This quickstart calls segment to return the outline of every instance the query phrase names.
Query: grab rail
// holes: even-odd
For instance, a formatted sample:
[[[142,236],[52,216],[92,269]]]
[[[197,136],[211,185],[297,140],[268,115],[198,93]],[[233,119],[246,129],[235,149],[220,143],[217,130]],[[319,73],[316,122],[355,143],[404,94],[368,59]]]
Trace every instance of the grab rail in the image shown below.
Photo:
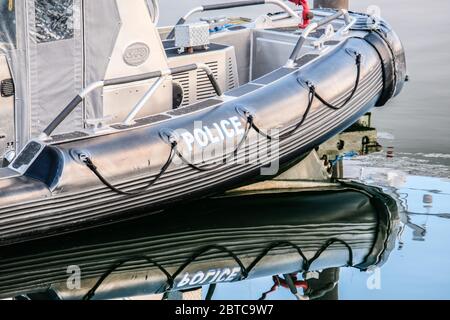
[[[152,20],[155,25],[157,25],[159,21],[160,17],[160,11],[159,0],[151,0],[153,8],[153,11]]]
[[[154,85],[148,90],[144,96],[135,106],[126,118],[125,123],[129,124],[144,106],[160,85],[167,76],[174,75],[199,69],[204,70],[215,91],[218,96],[222,96],[222,91],[219,84],[215,78],[211,69],[205,64],[198,64],[192,64],[144,74],[134,76],[130,76],[94,82],[79,93],[45,129],[39,138],[43,140],[47,139],[86,97],[89,94],[94,90],[110,86],[118,85],[154,79],[158,79]]]
[[[299,18],[298,14],[291,8],[286,4],[279,0],[248,0],[246,1],[239,1],[223,3],[218,4],[204,5],[197,7],[188,12],[186,15],[179,19],[175,26],[182,25],[186,22],[188,18],[194,14],[207,11],[228,9],[233,8],[251,6],[269,4],[277,5],[281,8],[292,17],[296,18],[297,17]],[[173,39],[175,34],[175,28],[173,28],[167,37],[168,40]]]
[[[330,23],[333,21],[338,19],[343,16],[344,18],[345,26],[341,32],[348,30],[352,23],[356,23],[356,19],[351,17],[347,10],[341,9],[336,13],[316,22],[313,22],[307,26],[304,30],[297,43],[287,63],[286,62],[286,67],[290,68],[294,67],[296,59],[297,59],[310,33],[321,27]]]

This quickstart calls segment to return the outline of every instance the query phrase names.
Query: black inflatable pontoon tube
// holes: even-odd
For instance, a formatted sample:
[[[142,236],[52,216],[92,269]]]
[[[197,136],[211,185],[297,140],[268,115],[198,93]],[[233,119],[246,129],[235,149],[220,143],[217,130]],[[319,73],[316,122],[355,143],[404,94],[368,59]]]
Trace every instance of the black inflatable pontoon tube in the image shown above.
[[[152,72],[144,74],[100,81],[93,83],[85,89],[71,101],[43,132],[40,138],[44,140],[50,136],[56,129],[73,111],[84,99],[89,93],[97,89],[105,87],[130,83],[160,78],[163,77],[201,69],[205,71],[217,95],[222,96],[222,91],[210,68],[205,64],[190,64],[188,65],[172,68],[165,70]]]
[[[175,26],[182,25],[186,23],[186,22],[193,14],[207,11],[220,10],[242,7],[270,4],[276,5],[280,7],[285,11],[292,17],[298,17],[298,14],[282,1],[278,0],[249,0],[247,1],[238,1],[207,5],[203,5],[195,8],[190,11],[183,17],[179,19]],[[167,37],[168,40],[173,39],[175,35],[175,27],[171,31]]]

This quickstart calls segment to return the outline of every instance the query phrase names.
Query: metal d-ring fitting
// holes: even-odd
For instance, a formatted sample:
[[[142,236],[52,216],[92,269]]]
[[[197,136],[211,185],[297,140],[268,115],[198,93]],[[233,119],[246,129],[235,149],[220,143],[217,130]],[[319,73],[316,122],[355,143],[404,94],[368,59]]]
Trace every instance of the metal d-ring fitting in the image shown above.
[[[246,107],[242,106],[237,106],[236,109],[237,113],[242,117],[248,120],[254,120],[254,116]]]
[[[91,158],[91,156],[88,151],[83,150],[71,149],[69,152],[69,153],[73,160],[79,164],[86,164],[86,161]]]
[[[361,52],[353,48],[348,48],[344,51],[346,51],[346,53],[353,57],[357,59],[356,63],[361,63],[363,57]]]
[[[315,88],[315,86],[313,82],[309,80],[307,80],[301,77],[298,77],[297,80],[298,84],[304,88],[307,89]]]
[[[308,80],[304,82],[306,83],[305,84],[310,91],[311,92],[315,92],[316,89],[314,83],[312,81]]]
[[[172,146],[174,146],[178,144],[179,138],[175,131],[171,130],[173,129],[163,128],[165,129],[161,129],[159,133],[161,139],[166,143]]]

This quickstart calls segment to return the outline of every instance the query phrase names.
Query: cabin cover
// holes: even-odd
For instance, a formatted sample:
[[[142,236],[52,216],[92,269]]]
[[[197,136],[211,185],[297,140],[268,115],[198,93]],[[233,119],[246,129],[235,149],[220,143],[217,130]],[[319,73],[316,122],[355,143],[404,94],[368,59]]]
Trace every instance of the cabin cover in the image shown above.
[[[124,47],[143,42],[151,48],[156,45],[158,50],[164,52],[156,29],[151,20],[152,15],[150,1],[142,0],[0,0],[0,54],[6,55],[15,85],[15,99],[16,137],[19,147],[24,145],[29,139],[36,138],[74,96],[90,83],[107,78],[144,73],[165,67],[165,56],[152,57],[151,62],[140,65],[127,65],[126,61],[114,57],[116,51],[122,54],[120,46]],[[83,105],[74,111],[58,129],[56,133],[63,133],[85,128],[87,119],[98,119],[104,117],[102,91],[99,90],[89,96]],[[136,22],[125,24],[127,17],[134,17]],[[121,34],[122,28],[130,34]]]

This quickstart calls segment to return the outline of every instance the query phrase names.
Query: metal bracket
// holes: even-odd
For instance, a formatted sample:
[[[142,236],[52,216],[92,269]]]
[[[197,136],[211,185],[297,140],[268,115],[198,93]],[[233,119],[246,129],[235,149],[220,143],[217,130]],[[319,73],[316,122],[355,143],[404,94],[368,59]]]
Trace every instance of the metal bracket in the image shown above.
[[[318,49],[322,49],[326,41],[332,39],[335,35],[335,33],[334,28],[332,24],[328,24],[325,28],[325,33],[320,38],[316,40],[312,43],[315,48]]]

